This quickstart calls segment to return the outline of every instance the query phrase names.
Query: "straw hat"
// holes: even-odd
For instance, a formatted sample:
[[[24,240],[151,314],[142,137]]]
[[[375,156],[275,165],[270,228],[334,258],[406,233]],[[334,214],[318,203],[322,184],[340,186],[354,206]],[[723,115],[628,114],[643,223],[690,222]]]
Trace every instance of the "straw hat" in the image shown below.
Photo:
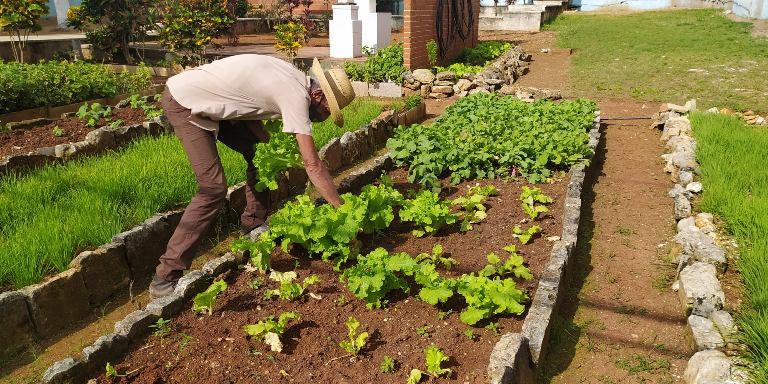
[[[327,99],[333,121],[337,126],[342,127],[344,123],[341,110],[352,102],[355,97],[355,93],[351,83],[343,69],[336,67],[324,71],[318,59],[316,57],[311,68],[312,75],[315,77]]]

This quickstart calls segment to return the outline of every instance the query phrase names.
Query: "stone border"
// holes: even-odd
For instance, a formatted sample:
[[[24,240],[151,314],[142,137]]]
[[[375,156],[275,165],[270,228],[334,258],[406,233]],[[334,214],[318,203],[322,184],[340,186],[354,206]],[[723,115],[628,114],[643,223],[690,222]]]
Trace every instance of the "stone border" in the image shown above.
[[[112,242],[91,251],[83,252],[71,262],[70,269],[55,276],[46,282],[15,291],[0,294],[0,336],[10,341],[0,353],[17,353],[34,340],[51,337],[89,315],[113,295],[130,288],[136,277],[149,274],[154,268],[184,211],[173,211],[154,216],[138,226],[115,236]],[[352,164],[345,156],[354,156],[358,161],[369,157],[385,144],[399,118],[409,111],[397,115],[391,111],[384,111],[369,124],[355,131],[346,133],[341,139],[335,138],[321,149],[321,157],[334,173]],[[376,158],[368,168],[353,171],[338,185],[341,192],[369,183],[380,175],[381,171],[393,164],[386,154]],[[306,172],[292,169],[285,173],[277,191],[273,191],[270,198],[275,203],[302,191],[307,182]],[[237,224],[245,205],[245,184],[241,183],[229,189],[222,215],[225,221]],[[200,280],[205,276],[216,276],[235,264],[229,261],[233,256],[229,255],[207,263],[202,270],[189,273],[184,279],[195,279],[189,291],[189,296],[202,290]],[[82,364],[70,359],[57,363],[59,368],[68,367],[75,370],[84,369]],[[151,323],[161,316],[168,317],[169,309],[163,309],[153,320],[144,315],[133,314],[129,315]],[[147,310],[159,306],[152,301]],[[182,301],[170,303],[180,306]],[[184,291],[187,285],[179,283]],[[50,377],[66,377],[57,374]],[[132,329],[129,334],[139,332]]]
[[[489,382],[493,384],[522,383],[535,383],[540,362],[545,360],[547,344],[554,317],[566,282],[565,277],[567,268],[577,241],[579,223],[581,217],[582,189],[586,174],[586,166],[582,164],[572,168],[564,204],[563,223],[563,231],[560,240],[554,242],[549,261],[540,278],[536,293],[526,316],[520,333],[508,333],[502,336],[492,350],[488,368]],[[589,146],[596,152],[600,137],[600,112],[597,111],[589,136]]]
[[[743,370],[737,366],[737,360],[729,358],[724,352],[739,351],[736,338],[737,328],[731,315],[724,310],[725,296],[718,278],[727,268],[727,260],[725,250],[719,245],[712,213],[693,213],[691,202],[693,195],[702,192],[703,185],[694,179],[699,170],[696,160],[696,141],[693,136],[691,123],[687,116],[690,111],[696,110],[696,100],[690,100],[685,105],[663,104],[655,118],[654,128],[663,128],[660,139],[669,152],[661,156],[667,162],[664,171],[670,174],[675,185],[667,195],[674,200],[674,213],[677,224],[677,233],[673,238],[674,245],[671,253],[677,266],[677,280],[671,289],[678,291],[688,318],[688,323],[697,352],[690,359],[683,377],[688,384],[717,382],[734,384],[746,382],[747,378]]]
[[[106,126],[94,129],[86,134],[85,140],[73,143],[59,144],[53,147],[47,147],[39,148],[30,154],[22,155],[13,155],[6,157],[0,157],[0,175],[13,174],[19,175],[27,173],[37,168],[50,164],[60,163],[83,156],[99,154],[122,147],[143,136],[157,136],[163,133],[173,131],[163,116],[142,123],[114,128]],[[38,118],[13,123],[9,123],[13,129],[23,129],[43,124],[47,124],[54,120],[42,118]],[[68,117],[73,112],[63,113],[62,117]],[[118,103],[115,108],[120,108],[122,103]]]

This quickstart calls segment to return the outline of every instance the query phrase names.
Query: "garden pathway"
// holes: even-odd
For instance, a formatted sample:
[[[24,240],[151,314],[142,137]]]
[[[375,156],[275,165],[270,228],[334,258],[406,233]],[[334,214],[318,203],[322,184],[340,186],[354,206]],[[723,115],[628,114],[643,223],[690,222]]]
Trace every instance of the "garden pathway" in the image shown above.
[[[571,265],[569,286],[555,322],[549,346],[548,360],[544,366],[542,382],[570,384],[581,383],[680,383],[689,356],[693,354],[687,334],[686,321],[677,296],[670,288],[674,270],[666,260],[666,247],[662,246],[674,234],[673,203],[665,194],[671,186],[660,159],[663,149],[657,132],[648,127],[650,120],[604,121],[602,139],[586,181],[583,210],[578,245]],[[546,31],[541,33],[487,34],[482,39],[506,39],[522,45],[533,57],[529,74],[521,78],[520,85],[562,90],[565,96],[569,95],[570,56],[568,50],[555,48],[556,34]],[[657,103],[639,103],[629,99],[600,100],[603,117],[650,116],[657,110]]]

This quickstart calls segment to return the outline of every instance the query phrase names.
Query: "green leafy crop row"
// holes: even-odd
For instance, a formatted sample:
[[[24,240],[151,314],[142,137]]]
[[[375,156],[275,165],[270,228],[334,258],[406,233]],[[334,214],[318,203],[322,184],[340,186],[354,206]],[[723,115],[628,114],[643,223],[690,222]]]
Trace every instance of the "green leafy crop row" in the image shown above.
[[[0,99],[0,114],[38,107],[63,105],[122,94],[142,91],[151,85],[151,74],[147,69],[141,69],[135,73],[115,73],[107,66],[77,62],[42,62],[38,64],[6,63],[0,62]]]
[[[407,70],[404,66],[403,47],[403,43],[395,43],[372,54],[368,51],[365,52],[368,56],[364,63],[348,62],[344,62],[344,69],[350,80],[372,82],[380,82],[389,81],[401,83],[403,74]]]
[[[531,182],[541,182],[552,176],[554,170],[566,170],[573,165],[584,161],[593,152],[588,143],[588,130],[591,126],[597,106],[594,102],[585,100],[566,101],[558,103],[539,101],[530,104],[522,102],[513,97],[490,94],[476,94],[462,99],[447,109],[433,125],[414,125],[397,129],[394,137],[388,140],[387,145],[396,164],[409,166],[409,180],[436,189],[440,187],[440,178],[450,174],[453,184],[463,180],[515,176],[523,176]]]

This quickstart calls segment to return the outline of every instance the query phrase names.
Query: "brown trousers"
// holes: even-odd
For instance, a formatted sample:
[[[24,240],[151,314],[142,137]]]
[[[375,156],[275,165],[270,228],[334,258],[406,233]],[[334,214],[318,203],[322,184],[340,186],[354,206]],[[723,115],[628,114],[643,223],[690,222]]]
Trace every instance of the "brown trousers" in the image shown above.
[[[181,277],[184,270],[190,267],[198,245],[216,221],[220,208],[225,200],[228,189],[223,169],[216,145],[217,139],[211,131],[204,130],[190,122],[191,111],[178,103],[166,89],[163,94],[161,105],[176,135],[180,140],[193,169],[199,187],[198,191],[185,210],[179,224],[168,243],[166,251],[160,258],[160,263],[156,268],[156,276],[167,281],[175,281]],[[241,230],[247,231],[264,223],[268,209],[269,199],[268,191],[258,193],[253,189],[257,176],[257,171],[252,162],[254,155],[254,145],[267,138],[259,122],[221,121],[218,140],[230,148],[242,154],[247,164],[246,208],[241,217]],[[259,124],[259,128],[250,129],[246,124]],[[261,128],[263,135],[258,136],[253,132]]]

